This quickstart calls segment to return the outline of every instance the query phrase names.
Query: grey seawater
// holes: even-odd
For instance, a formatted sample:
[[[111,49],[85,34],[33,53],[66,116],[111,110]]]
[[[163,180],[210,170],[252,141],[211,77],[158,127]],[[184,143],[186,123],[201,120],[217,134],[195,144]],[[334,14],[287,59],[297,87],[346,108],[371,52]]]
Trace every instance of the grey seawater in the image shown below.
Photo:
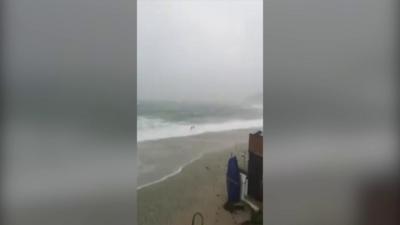
[[[160,181],[178,173],[185,166],[209,152],[221,151],[247,142],[249,132],[254,132],[261,129],[262,123],[262,114],[263,110],[261,102],[262,96],[254,96],[252,101],[248,101],[241,104],[231,104],[196,102],[160,101],[138,101],[138,156],[139,168],[138,187],[139,189]]]
[[[162,101],[138,100],[138,117],[155,118],[171,122],[203,123],[222,122],[232,120],[247,120],[259,118],[262,118],[262,94],[246,98],[242,103],[219,103],[207,102],[185,101]]]

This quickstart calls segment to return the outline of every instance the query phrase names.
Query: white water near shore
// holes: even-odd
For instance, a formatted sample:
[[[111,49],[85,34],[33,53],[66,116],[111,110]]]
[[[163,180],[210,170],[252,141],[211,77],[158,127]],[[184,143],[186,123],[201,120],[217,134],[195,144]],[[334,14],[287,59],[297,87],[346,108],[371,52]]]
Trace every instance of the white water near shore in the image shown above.
[[[198,160],[202,158],[203,156],[203,154],[201,154],[188,161],[190,162],[185,163],[182,165],[176,170],[171,173],[164,176],[159,179],[156,180],[139,186],[138,185],[137,190],[139,190],[146,187],[159,183],[169,178],[179,174],[185,167]]]
[[[170,122],[160,119],[152,119],[144,117],[138,117],[138,131],[137,138],[138,142],[140,142],[152,140],[156,140],[174,137],[180,137],[191,136],[205,133],[210,132],[217,132],[233,130],[240,129],[246,129],[256,127],[262,127],[263,123],[263,119],[239,120],[234,120],[216,123],[200,123],[176,122]]]
[[[138,149],[139,159],[139,169],[138,190],[160,182],[179,174],[186,166],[201,158],[205,153],[220,151],[230,148],[246,150],[244,146],[247,142],[249,132],[254,132],[260,129],[260,127],[256,127],[251,129],[241,129],[218,132],[209,132],[197,135],[181,137],[170,138],[154,141],[146,141],[139,143]]]

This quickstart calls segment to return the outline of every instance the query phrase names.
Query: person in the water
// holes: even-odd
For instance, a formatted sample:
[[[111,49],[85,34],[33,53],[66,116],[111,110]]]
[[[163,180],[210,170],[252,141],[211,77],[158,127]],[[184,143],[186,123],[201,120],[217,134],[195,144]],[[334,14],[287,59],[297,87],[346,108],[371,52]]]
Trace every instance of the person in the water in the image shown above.
[[[193,124],[190,128],[190,130],[193,130],[195,127]]]

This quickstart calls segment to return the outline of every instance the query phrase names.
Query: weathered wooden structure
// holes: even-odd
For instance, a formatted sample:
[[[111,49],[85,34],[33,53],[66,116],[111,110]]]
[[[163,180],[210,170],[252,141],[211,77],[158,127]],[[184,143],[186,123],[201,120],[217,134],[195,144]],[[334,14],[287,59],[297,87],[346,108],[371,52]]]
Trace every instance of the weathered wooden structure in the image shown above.
[[[374,179],[365,183],[361,187],[361,192],[358,197],[359,201],[359,216],[357,224],[362,225],[396,225],[400,224],[400,215],[398,214],[400,207],[400,183],[398,179],[398,175],[388,175],[390,176],[379,178],[372,178]]]
[[[261,131],[249,135],[249,145],[248,149],[249,153],[248,168],[248,189],[247,191],[249,196],[255,199],[255,200],[262,201],[263,197],[263,140],[263,136]]]

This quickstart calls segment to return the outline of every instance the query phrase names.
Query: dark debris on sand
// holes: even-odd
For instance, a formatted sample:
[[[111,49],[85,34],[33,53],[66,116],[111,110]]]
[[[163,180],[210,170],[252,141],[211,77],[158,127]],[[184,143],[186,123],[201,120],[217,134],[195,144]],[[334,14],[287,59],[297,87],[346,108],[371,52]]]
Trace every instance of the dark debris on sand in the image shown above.
[[[248,221],[243,222],[242,225],[262,225],[263,223],[263,216],[262,211],[257,211],[259,212],[252,212],[251,219]]]
[[[243,204],[239,203],[235,203],[227,202],[224,204],[224,209],[231,213],[234,213],[239,210],[243,210],[245,209]]]

